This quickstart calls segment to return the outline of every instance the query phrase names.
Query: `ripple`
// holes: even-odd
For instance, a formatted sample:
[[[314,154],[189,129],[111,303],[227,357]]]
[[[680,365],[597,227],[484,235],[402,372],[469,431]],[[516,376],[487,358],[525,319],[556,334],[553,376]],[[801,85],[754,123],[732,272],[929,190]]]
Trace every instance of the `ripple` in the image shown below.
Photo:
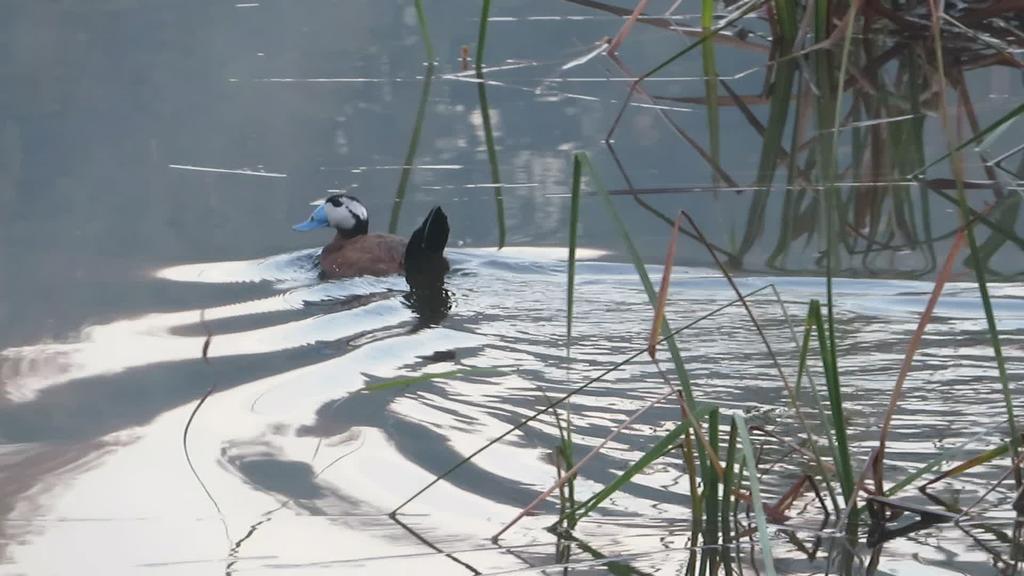
[[[216,390],[197,415],[188,445],[198,471],[223,508],[226,526],[234,540],[251,530],[254,536],[239,548],[240,566],[290,565],[285,556],[267,564],[257,560],[285,526],[321,517],[323,524],[303,524],[304,533],[326,541],[358,529],[362,517],[379,535],[360,534],[368,556],[388,559],[408,547],[407,532],[379,518],[437,475],[559,397],[645,348],[652,312],[632,265],[595,260],[578,263],[573,338],[567,347],[564,250],[456,249],[446,286],[452,305],[440,324],[422,322],[401,276],[317,282],[314,250],[294,252],[263,259],[180,265],[156,272],[154,283],[214,285],[207,305],[92,324],[57,341],[33,343],[0,351],[0,376],[8,403],[0,406],[0,434],[47,427],[24,424],[42,413],[58,424],[93,419],[72,429],[93,446],[88,465],[68,466],[42,492],[48,517],[87,518],[166,518],[213,513],[178,457],[182,427],[196,400],[209,388]],[[922,466],[929,455],[970,440],[970,454],[994,445],[1004,432],[997,424],[1005,413],[976,289],[968,284],[950,284],[924,337],[889,441],[886,470],[897,478]],[[933,286],[927,282],[836,279],[837,335],[850,438],[860,462],[872,447],[903,353]],[[495,530],[552,481],[560,424],[549,413],[509,436],[413,502],[410,521],[439,541],[465,543]],[[734,306],[688,328],[676,337],[696,396],[730,410],[744,410],[754,422],[784,439],[801,434],[772,358],[741,308]],[[607,548],[642,552],[647,538],[686,538],[665,531],[688,513],[689,487],[681,460],[674,453],[658,461],[601,507],[581,530]],[[642,355],[598,380],[567,404],[578,456],[666,388],[656,363]],[[582,469],[575,489],[582,498],[608,483],[680,420],[679,405],[666,401],[649,410]],[[673,327],[684,326],[734,299],[727,281],[705,268],[677,268],[671,286],[666,318]],[[786,374],[794,380],[799,350],[779,302],[766,290],[748,300]],[[1024,373],[1024,304],[1018,284],[993,287],[1011,375]],[[809,299],[826,295],[822,278],[737,278],[741,291],[776,284],[797,333]],[[772,472],[763,478],[766,497],[779,497],[806,466],[769,435],[756,435]],[[977,497],[1002,473],[999,465],[976,468],[951,483],[964,501]],[[40,545],[79,531],[49,525],[39,514],[26,512]],[[554,510],[550,503],[510,536],[525,547]],[[368,393],[365,385],[423,374],[441,374],[399,387]],[[115,504],[108,487],[133,474],[140,480]],[[295,555],[296,567],[320,554],[325,566],[353,561],[321,552]],[[11,467],[43,449],[43,443],[10,454]],[[164,532],[143,522],[148,538],[167,538],[182,526]],[[679,558],[655,555],[648,559],[656,571]],[[658,358],[671,379],[677,376],[665,351]],[[208,329],[212,335],[205,365],[201,356]],[[1001,489],[992,495],[993,503],[1013,497]],[[102,533],[119,534],[127,528],[114,523]],[[217,539],[205,523],[203,537]]]

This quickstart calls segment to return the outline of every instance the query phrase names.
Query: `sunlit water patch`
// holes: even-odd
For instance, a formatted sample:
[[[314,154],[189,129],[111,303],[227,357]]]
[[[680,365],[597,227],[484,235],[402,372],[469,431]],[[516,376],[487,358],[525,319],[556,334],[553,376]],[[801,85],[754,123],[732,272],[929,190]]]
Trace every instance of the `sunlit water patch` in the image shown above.
[[[222,289],[203,306],[93,324],[56,342],[29,343],[0,352],[4,396],[0,409],[4,485],[17,497],[3,524],[7,562],[31,573],[80,571],[87,549],[91,572],[286,573],[318,568],[361,574],[407,570],[531,574],[559,564],[581,573],[628,565],[645,573],[674,574],[689,556],[689,485],[677,455],[660,459],[581,523],[568,554],[556,552],[556,538],[544,530],[558,512],[552,500],[493,545],[488,538],[554,480],[558,426],[550,414],[502,440],[404,507],[396,522],[386,515],[450,466],[559,397],[645,347],[651,308],[631,266],[597,260],[578,262],[572,342],[567,342],[564,250],[528,249],[518,251],[454,250],[443,313],[421,309],[400,277],[318,282],[313,250],[250,261],[182,265],[156,272],[155,283],[206,283]],[[1004,410],[976,290],[968,284],[950,284],[930,326],[889,441],[887,468],[892,478],[913,471],[936,452],[970,440],[973,451],[998,442]],[[915,281],[837,280],[836,287],[841,365],[852,441],[861,461],[871,449],[903,352],[933,285]],[[698,398],[747,413],[750,422],[784,438],[796,430],[776,368],[742,308],[734,305],[683,331],[678,338]],[[599,443],[611,429],[666,390],[656,364],[642,356],[597,381],[567,404],[578,455]],[[821,278],[739,278],[744,293],[773,284],[784,299],[765,289],[749,299],[788,378],[796,378],[797,344],[808,300],[825,295]],[[962,573],[985,574],[992,553],[945,542],[954,529],[947,526],[854,553],[864,563],[874,554],[899,573],[915,574],[933,558]],[[679,421],[679,407],[665,401],[651,409],[584,467],[574,489],[584,497],[608,483]],[[777,565],[785,574],[821,573],[839,545],[822,526],[812,495],[802,495],[791,522],[775,527]],[[678,268],[671,286],[668,321],[680,328],[734,299],[726,281],[708,269]],[[1020,382],[1024,307],[1019,284],[993,287],[1012,382]],[[999,553],[1007,548],[1009,488],[999,488],[978,508],[983,521],[961,529]],[[765,497],[778,498],[802,472],[785,446],[762,434]],[[936,498],[971,503],[1001,476],[995,463],[935,487]],[[211,392],[190,426],[187,443],[195,477],[182,454],[183,430],[197,402]],[[231,303],[236,285],[256,285],[259,296]],[[391,388],[387,383],[423,374],[438,375]],[[738,548],[748,562],[760,556],[748,542]]]

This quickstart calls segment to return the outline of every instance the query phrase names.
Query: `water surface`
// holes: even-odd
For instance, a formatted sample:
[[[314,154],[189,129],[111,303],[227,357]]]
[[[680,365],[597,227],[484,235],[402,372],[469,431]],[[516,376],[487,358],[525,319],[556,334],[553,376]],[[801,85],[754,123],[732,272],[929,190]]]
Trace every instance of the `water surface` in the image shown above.
[[[780,177],[765,204],[754,188],[760,148],[744,116],[734,108],[722,110],[722,134],[732,136],[721,164],[743,189],[729,189],[661,117],[662,111],[706,141],[707,113],[691,102],[634,100],[611,147],[603,141],[634,76],[672,53],[690,36],[640,24],[622,52],[624,70],[603,56],[585,59],[621,19],[583,3],[505,2],[493,9],[487,48],[486,112],[477,78],[462,71],[461,48],[476,42],[479,3],[444,1],[426,10],[438,63],[427,69],[412,4],[266,1],[168,4],[121,0],[89,3],[12,1],[0,8],[0,59],[10,78],[0,97],[0,285],[0,565],[4,574],[397,572],[537,574],[567,559],[556,552],[553,499],[494,545],[488,538],[553,481],[557,425],[548,415],[489,449],[406,507],[397,522],[386,515],[433,478],[514,424],[646,346],[651,308],[611,221],[588,187],[583,210],[573,340],[566,343],[565,264],[572,151],[587,151],[617,197],[615,203],[648,263],[661,260],[670,228],[653,211],[689,210],[738,273],[743,291],[775,283],[798,331],[809,299],[824,296],[821,228],[806,229],[818,208]],[[851,175],[843,193],[864,232],[845,251],[837,294],[842,368],[852,435],[861,462],[871,449],[898,367],[959,218],[953,206],[903,179],[894,187],[858,189],[871,175]],[[915,470],[933,453],[970,440],[972,455],[999,442],[1005,412],[977,294],[969,271],[958,267],[917,358],[887,451],[890,478]],[[443,204],[453,222],[448,302],[416,302],[400,277],[318,282],[314,249],[329,237],[290,231],[314,201],[337,189],[356,193],[370,206],[373,230],[408,233],[431,205]],[[577,573],[676,573],[690,556],[689,483],[677,456],[658,462],[580,525],[568,561]],[[731,308],[683,333],[680,343],[699,398],[718,403],[783,436],[797,430],[774,366],[741,308]],[[977,518],[959,528],[939,526],[872,548],[859,545],[857,570],[896,574],[1003,574],[1012,564],[1012,491],[1004,484],[980,504]],[[570,403],[574,439],[581,454],[666,387],[655,363],[639,358],[593,385]],[[988,263],[1011,381],[1020,382],[1024,317],[1020,248],[993,240]],[[679,253],[668,316],[679,327],[734,298],[703,249],[689,242]],[[820,530],[820,514],[807,494],[798,503],[808,511],[773,531],[779,571],[795,574],[824,573],[843,544]],[[679,421],[679,407],[667,402],[650,410],[583,470],[575,489],[585,495],[607,483]],[[719,74],[744,94],[762,89],[767,45],[755,34],[719,49]],[[981,123],[991,122],[1021,100],[1020,75],[995,66],[968,73]],[[795,371],[797,354],[785,316],[769,291],[750,300],[786,370]],[[970,192],[975,209],[994,204],[1001,224],[1018,232],[1020,177],[1000,172],[1000,186]],[[1006,469],[999,461],[933,489],[951,507],[972,504]],[[669,97],[704,94],[700,57],[680,61],[651,83]],[[783,446],[764,438],[764,462],[779,460],[764,482],[768,497],[778,497],[801,472]],[[944,154],[938,120],[922,111],[928,159]],[[501,187],[494,185],[482,119],[487,112],[494,128]],[[449,373],[429,381],[368,393],[363,387],[423,373]],[[413,165],[407,161],[420,101],[425,111]],[[984,157],[969,157],[969,177],[988,179]],[[989,160],[1014,148],[1005,137],[986,145]],[[496,192],[503,200],[506,247],[500,251]],[[194,407],[213,388],[189,429],[186,460],[182,434]],[[760,553],[748,542],[738,548],[748,564]],[[401,209],[393,212],[403,175],[408,178]],[[679,26],[696,25],[695,17],[679,9]],[[646,209],[627,193],[645,189]],[[908,490],[918,504],[936,504]],[[754,17],[744,26],[764,32]]]

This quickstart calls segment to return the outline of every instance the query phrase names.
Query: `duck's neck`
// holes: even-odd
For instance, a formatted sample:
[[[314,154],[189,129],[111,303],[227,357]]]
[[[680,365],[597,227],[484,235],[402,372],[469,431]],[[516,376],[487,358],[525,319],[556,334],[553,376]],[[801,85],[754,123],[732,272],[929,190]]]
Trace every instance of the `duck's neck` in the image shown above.
[[[341,250],[344,246],[354,238],[354,236],[348,235],[338,231],[331,242],[329,243],[322,249],[321,256]]]
[[[334,239],[321,251],[321,255],[326,254],[340,250],[355,239],[367,234],[359,234],[343,233],[339,231],[334,235]]]

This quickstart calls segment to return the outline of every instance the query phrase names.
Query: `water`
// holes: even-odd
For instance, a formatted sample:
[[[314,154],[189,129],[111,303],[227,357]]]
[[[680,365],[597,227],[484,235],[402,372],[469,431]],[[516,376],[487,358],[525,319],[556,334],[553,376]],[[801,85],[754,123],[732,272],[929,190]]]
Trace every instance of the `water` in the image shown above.
[[[715,186],[709,168],[650,108],[632,106],[611,149],[601,142],[629,87],[605,56],[582,60],[619,22],[601,10],[569,3],[517,2],[495,6],[489,33],[486,94],[498,149],[507,247],[497,252],[500,235],[477,81],[461,71],[460,48],[475,43],[479,4],[457,1],[427,8],[438,65],[426,93],[421,43],[412,5],[318,1],[297,3],[8,2],[0,10],[3,67],[11,78],[0,99],[0,293],[0,573],[265,573],[539,573],[567,562],[572,573],[678,573],[691,556],[689,482],[678,456],[662,458],[580,524],[569,557],[556,551],[554,498],[493,544],[489,538],[553,481],[558,429],[550,414],[504,439],[413,501],[394,521],[387,514],[451,465],[557,398],[647,346],[650,306],[610,219],[593,196],[584,198],[573,339],[566,356],[565,258],[572,151],[587,150],[612,189]],[[872,447],[903,354],[958,220],[953,206],[902,183],[881,190],[844,189],[863,235],[852,240],[837,287],[840,352],[851,435],[860,464]],[[922,345],[889,441],[886,478],[898,479],[944,449],[971,442],[954,463],[999,443],[1005,412],[977,293],[959,266]],[[369,205],[374,231],[388,227],[422,96],[426,113],[396,230],[407,234],[432,204],[443,204],[453,222],[449,303],[413,303],[401,278],[368,278],[322,283],[315,278],[315,250],[328,236],[290,231],[329,190],[349,189]],[[824,296],[824,280],[788,273],[821,273],[824,242],[814,206],[780,188],[760,212],[757,192],[728,190],[642,195],[666,215],[687,207],[734,267],[745,292],[774,283],[799,332],[809,299]],[[681,346],[697,394],[788,439],[799,433],[774,366],[741,308],[731,308],[683,332]],[[985,498],[968,524],[935,526],[872,548],[857,544],[855,574],[1000,574],[1012,568],[1013,492],[1008,482]],[[632,413],[666,390],[658,368],[643,356],[600,380],[571,401],[572,431],[580,456]],[[806,492],[792,520],[772,530],[776,565],[786,574],[834,573],[844,543],[820,528],[821,512]],[[993,244],[989,270],[1014,394],[1020,390],[1024,312],[1020,252],[1013,244]],[[669,323],[678,328],[734,298],[702,249],[689,242],[680,250],[668,311]],[[679,408],[666,401],[651,409],[583,469],[575,490],[585,496],[610,481],[679,421]],[[980,69],[967,76],[983,126],[1019,103],[1020,81],[1004,68]],[[669,228],[627,195],[615,201],[648,263],[662,259]],[[638,25],[622,53],[635,74],[680,48],[681,35]],[[777,301],[764,291],[751,301],[789,378],[795,377],[797,351]],[[740,112],[723,111],[722,135],[736,135],[721,165],[745,187],[755,180],[759,146],[734,147],[750,129]],[[933,487],[942,501],[966,508],[1003,475],[1005,458]],[[760,90],[764,50],[722,48],[718,72],[744,94]],[[800,476],[801,466],[783,444],[755,435],[774,471],[763,478],[766,497],[776,499]],[[970,192],[975,209],[998,201],[993,217],[1019,233],[1019,178],[1000,173],[1003,190]],[[652,84],[668,95],[704,94],[700,57],[679,62]],[[706,114],[672,110],[673,119],[706,140]],[[943,154],[939,121],[930,115],[925,126],[931,160]],[[425,373],[449,375],[368,393],[363,387]],[[738,547],[743,563],[760,562],[760,549],[750,539]],[[1004,138],[986,146],[987,159],[996,158],[1016,145]],[[987,179],[982,158],[969,157],[970,178]],[[188,430],[186,459],[182,434],[194,407],[213,388]],[[903,494],[918,505],[940,506],[910,489]],[[872,241],[888,247],[861,257]]]

